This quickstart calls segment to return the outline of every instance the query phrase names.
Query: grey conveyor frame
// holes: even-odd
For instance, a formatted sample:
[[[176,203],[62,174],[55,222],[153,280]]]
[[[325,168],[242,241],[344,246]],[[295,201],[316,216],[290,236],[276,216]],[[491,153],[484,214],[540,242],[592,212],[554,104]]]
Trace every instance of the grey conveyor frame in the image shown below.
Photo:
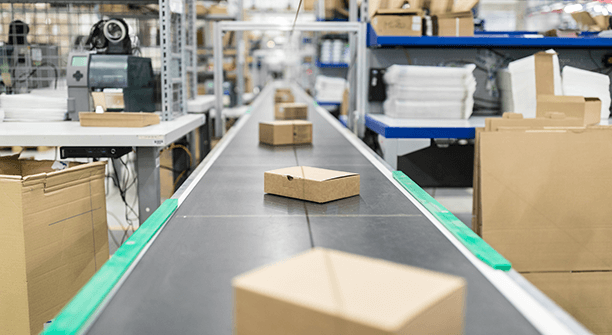
[[[468,282],[466,305],[466,334],[589,334],[586,330],[514,271],[493,270],[468,252],[443,226],[391,177],[391,171],[356,137],[296,86],[292,86],[296,100],[309,103],[309,118],[313,123],[313,146],[274,147],[258,144],[258,121],[273,120],[273,91],[279,82],[266,87],[250,108],[174,196],[178,199],[179,207],[143,250],[92,318],[85,332],[89,334],[232,334],[232,295],[231,280],[234,276],[267,264],[282,260],[315,246],[325,247],[420,267],[464,277]],[[317,204],[263,193],[263,171],[297,165],[313,166],[361,173],[361,195],[324,204]]]

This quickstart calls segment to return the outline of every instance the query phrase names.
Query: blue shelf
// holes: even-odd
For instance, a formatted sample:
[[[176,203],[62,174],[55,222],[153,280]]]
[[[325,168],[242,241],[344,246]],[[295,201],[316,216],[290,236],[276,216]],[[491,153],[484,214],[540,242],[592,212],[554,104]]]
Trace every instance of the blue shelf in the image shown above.
[[[612,38],[587,37],[589,36],[574,38],[552,37],[526,37],[534,34],[528,32],[518,35],[507,32],[482,32],[476,33],[474,37],[451,37],[429,36],[418,37],[402,36],[378,36],[370,24],[368,24],[367,39],[367,47],[386,47],[399,46],[422,47],[476,48],[612,48]]]
[[[317,67],[322,68],[348,68],[349,66],[349,64],[345,63],[322,63],[318,61],[317,60],[316,65]]]
[[[443,120],[436,121],[439,125],[434,126],[430,125],[419,125],[419,120],[415,120],[414,124],[409,126],[404,126],[390,125],[375,118],[370,115],[365,115],[365,124],[367,128],[388,139],[399,138],[408,139],[427,138],[442,138],[465,139],[471,139],[475,138],[475,126],[470,124],[460,125],[449,125]],[[468,121],[463,121],[467,123]]]
[[[341,105],[341,103],[337,102],[331,102],[317,101],[317,104],[320,106],[329,106],[336,107]]]

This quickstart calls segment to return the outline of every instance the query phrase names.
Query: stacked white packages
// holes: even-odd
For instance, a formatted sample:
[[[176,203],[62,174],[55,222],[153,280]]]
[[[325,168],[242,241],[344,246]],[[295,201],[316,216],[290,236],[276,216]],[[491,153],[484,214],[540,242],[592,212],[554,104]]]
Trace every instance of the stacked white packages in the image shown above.
[[[562,71],[562,80],[563,94],[569,96],[598,97],[601,101],[601,119],[608,119],[610,114],[611,97],[609,88],[610,86],[610,78],[606,75],[590,71],[580,69],[568,66],[565,66]]]
[[[536,107],[537,103],[536,98],[535,60],[533,55],[509,63],[508,68],[510,75],[511,81],[512,103],[514,111],[518,113],[522,113],[525,118],[536,118]],[[562,83],[561,81],[559,60],[557,55],[552,49],[545,52],[554,54],[553,59],[554,81],[554,89],[555,95],[563,95]]]
[[[317,101],[322,102],[341,103],[342,101],[344,91],[346,84],[346,80],[342,78],[335,77],[331,77],[319,75],[316,78],[315,84],[316,98]]]
[[[387,85],[387,98],[383,105],[385,115],[396,118],[431,119],[466,119],[471,116],[474,103],[473,96],[476,89],[476,81],[473,74],[476,65],[470,64],[462,67],[439,67],[429,66],[395,65],[388,68],[385,74],[384,79]]]
[[[4,112],[4,121],[36,122],[59,121],[64,121],[67,110],[67,90],[57,90],[42,89],[34,90],[29,94],[0,95],[0,107]]]

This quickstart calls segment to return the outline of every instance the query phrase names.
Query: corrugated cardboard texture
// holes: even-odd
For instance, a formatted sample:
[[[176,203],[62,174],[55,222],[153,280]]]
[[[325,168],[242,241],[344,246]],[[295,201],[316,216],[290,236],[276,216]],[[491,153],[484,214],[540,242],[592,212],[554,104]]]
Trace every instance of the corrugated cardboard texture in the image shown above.
[[[493,132],[479,132],[477,140],[478,175],[475,202],[480,203],[480,210],[475,204],[476,214],[480,223],[478,228],[484,240],[509,260],[517,271],[569,271],[612,270],[612,206],[609,206],[612,177],[609,171],[612,164],[612,127],[596,127],[546,130],[538,129],[530,130],[508,128]]]
[[[585,326],[596,334],[612,334],[612,272],[576,272],[572,273],[568,272],[551,272],[549,273],[523,273],[522,275],[565,310]]]
[[[321,203],[358,195],[360,188],[360,178],[359,174],[354,173],[330,170],[303,166],[292,167],[264,172],[264,192],[267,193]]]
[[[0,331],[9,334],[38,334],[42,329],[45,322],[51,320],[104,263],[109,256],[106,216],[104,180],[105,163],[77,164],[62,171],[52,171],[51,166],[52,162],[20,160],[14,157],[0,160],[0,219],[0,264],[0,282],[2,286],[0,294]]]
[[[233,280],[235,311],[235,335],[283,335],[287,334],[304,335],[309,334],[326,335],[349,334],[359,335],[374,334],[463,334],[465,281],[461,278],[389,262],[326,249],[316,248],[286,261],[264,267],[237,277]]]
[[[460,13],[448,13],[435,15],[433,19],[434,25],[434,35],[441,36],[453,36],[457,37],[462,36],[474,36],[474,27],[473,16],[471,12],[462,12]]]
[[[304,103],[279,103],[275,105],[275,119],[280,120],[299,120],[297,119],[306,120],[308,117],[308,105]]]
[[[129,113],[119,112],[97,113],[84,113],[79,113],[80,125],[84,127],[143,127],[160,123],[160,119],[158,115],[153,113]]]
[[[537,102],[536,117],[543,117],[550,112],[559,112],[565,114],[566,117],[571,118],[578,118],[583,120],[582,125],[593,125],[598,124],[601,120],[601,101],[597,98],[587,98],[580,96],[566,96],[544,95],[537,96]]]
[[[291,121],[285,121],[263,122],[259,122],[259,138],[260,142],[272,145],[281,145],[304,144],[312,143],[312,123],[308,121],[298,120],[293,120]]]
[[[421,36],[422,34],[423,21],[422,17],[423,13],[419,10],[399,9],[379,9],[373,17],[371,22],[372,26],[378,35],[391,36]]]

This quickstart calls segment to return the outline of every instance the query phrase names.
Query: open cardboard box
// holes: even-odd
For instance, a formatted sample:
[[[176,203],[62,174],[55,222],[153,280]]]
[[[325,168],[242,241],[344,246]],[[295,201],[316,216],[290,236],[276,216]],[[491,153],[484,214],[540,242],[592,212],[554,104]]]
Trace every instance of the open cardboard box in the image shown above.
[[[308,144],[312,142],[312,122],[301,120],[292,120],[290,121],[283,121],[261,122],[259,124],[259,142],[274,145]]]
[[[556,54],[548,52],[539,52],[534,55],[535,60],[536,98],[536,117],[542,117],[551,112],[560,112],[564,114],[569,118],[575,117],[582,119],[585,125],[591,125],[598,124],[601,120],[601,101],[597,98],[592,97],[570,96],[563,96],[555,95],[555,87],[554,78],[555,74],[553,58]]]
[[[235,333],[242,335],[256,334],[277,335],[293,334],[302,335],[308,334],[327,335],[350,334],[393,334],[432,335],[463,334],[464,307],[466,284],[462,278],[404,265],[327,249],[315,248],[282,262],[265,266],[234,278],[232,282],[234,293],[234,317]]]
[[[0,157],[0,286],[0,334],[39,334],[43,329],[43,325],[54,317],[108,259],[109,255],[104,180],[106,162],[89,163],[42,161],[19,159],[18,155]]]
[[[302,166],[297,166],[264,172],[264,192],[266,193],[304,200],[320,203],[322,203],[358,195],[360,191],[360,175],[356,173],[338,171]]]

